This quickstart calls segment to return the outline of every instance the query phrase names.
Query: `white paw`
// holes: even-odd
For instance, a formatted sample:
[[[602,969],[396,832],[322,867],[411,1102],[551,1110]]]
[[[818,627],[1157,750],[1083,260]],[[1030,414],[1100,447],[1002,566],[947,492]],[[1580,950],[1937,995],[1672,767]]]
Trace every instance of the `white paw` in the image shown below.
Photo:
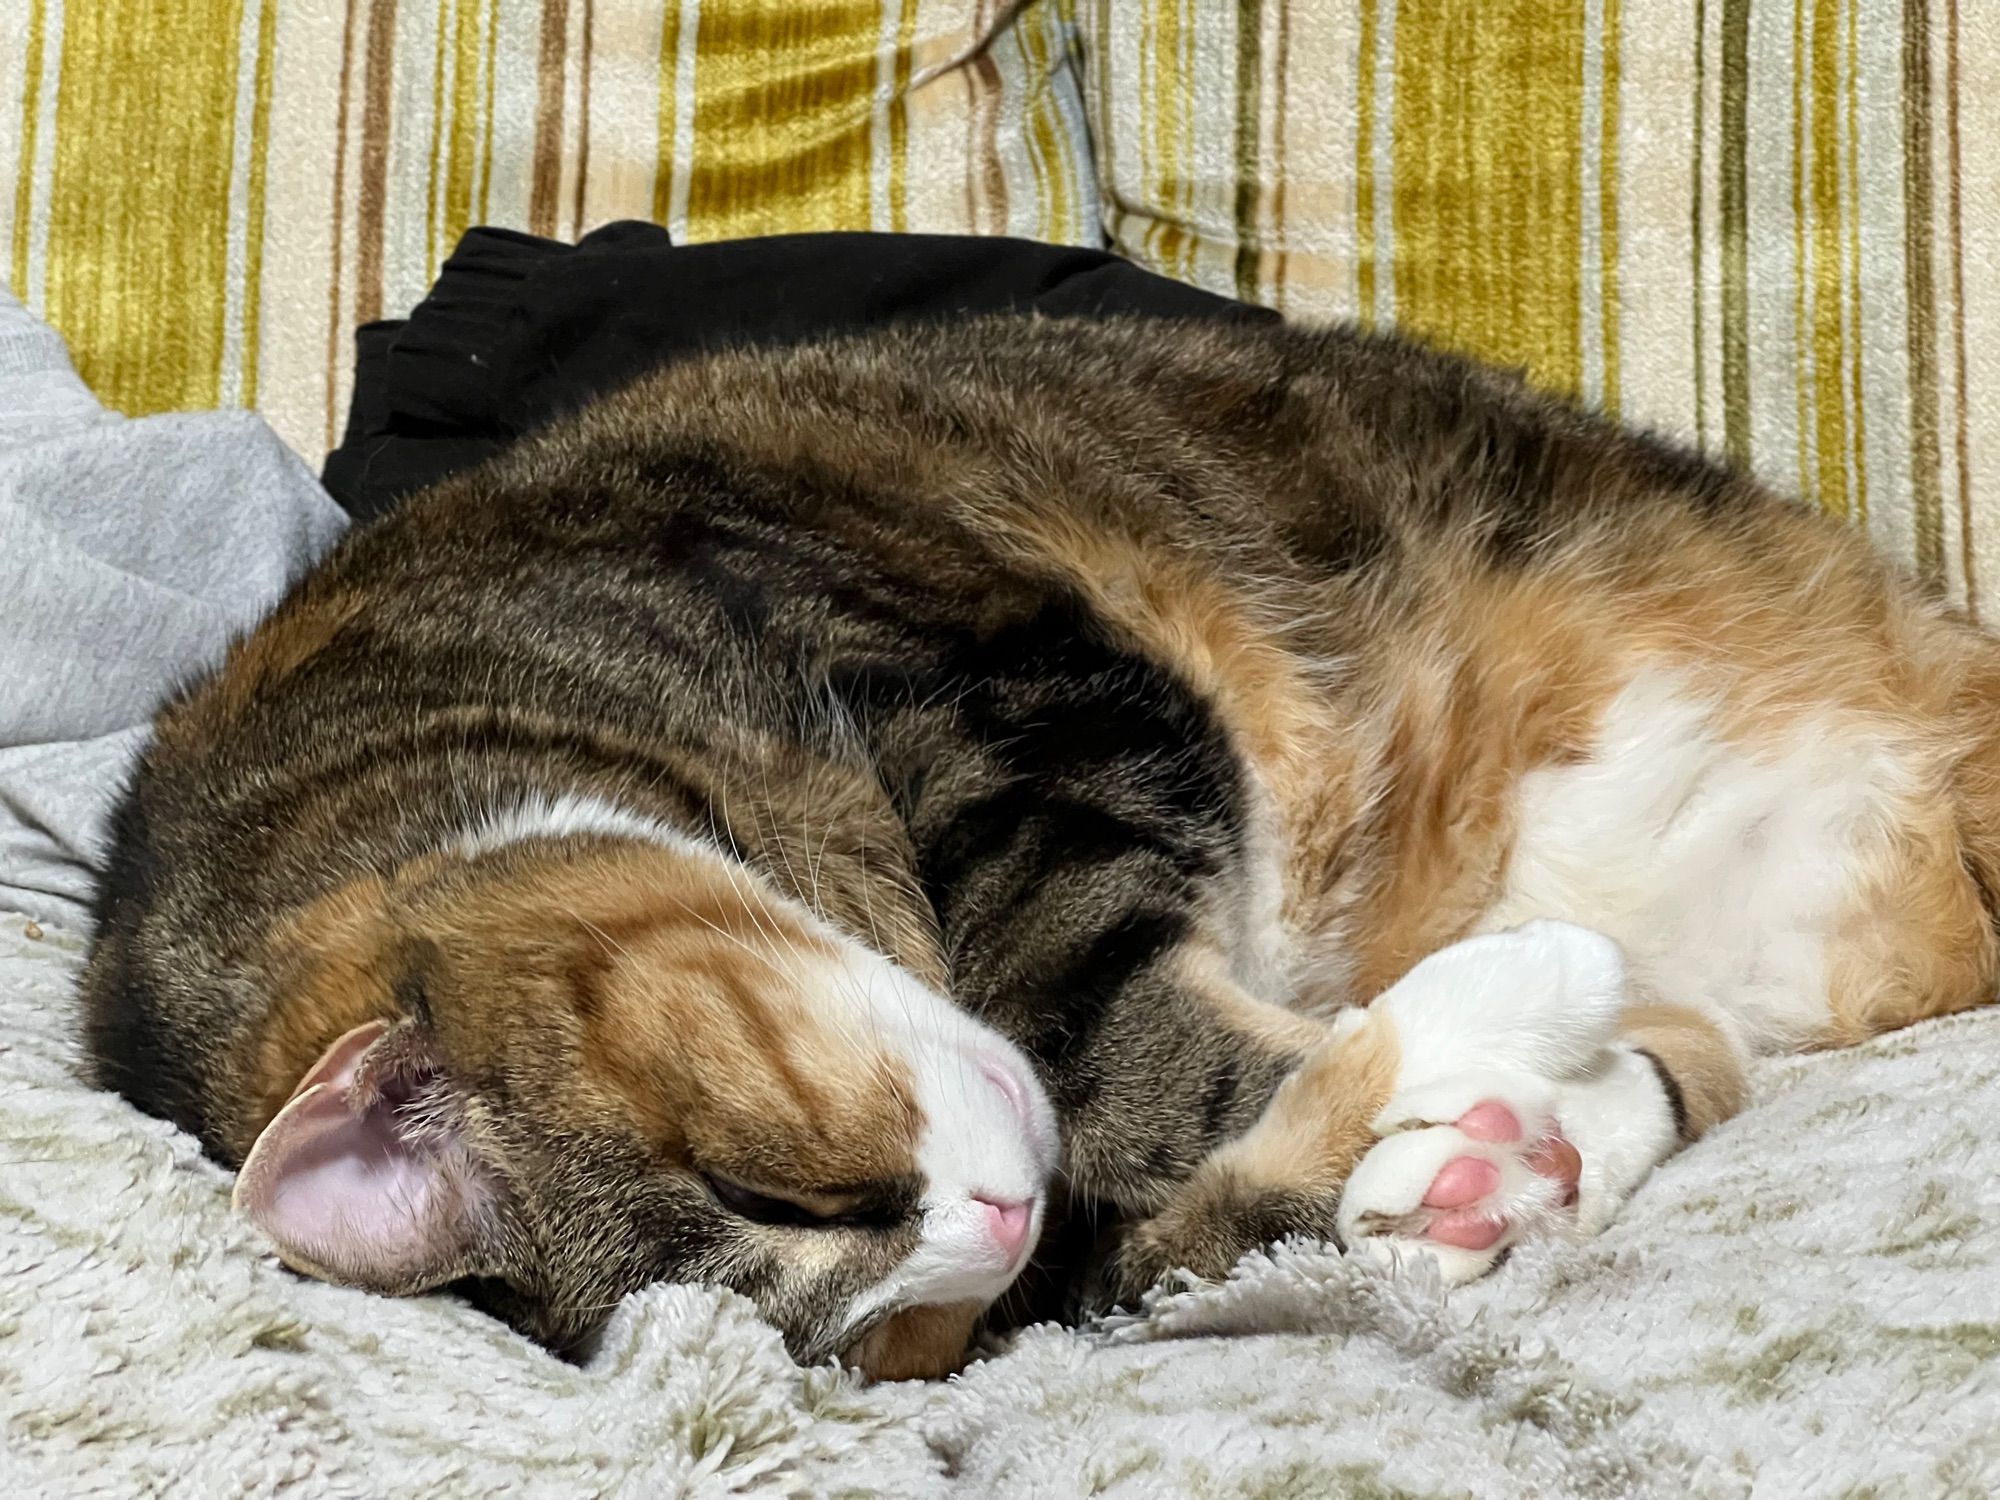
[[[1449,1285],[1471,1280],[1491,1269],[1510,1247],[1532,1236],[1594,1233],[1607,1223],[1649,1170],[1672,1150],[1678,1137],[1673,1111],[1657,1072],[1645,1057],[1627,1047],[1606,1047],[1590,1074],[1561,1080],[1480,1069],[1418,1086],[1394,1096],[1375,1124],[1383,1138],[1365,1155],[1345,1184],[1337,1224],[1350,1251],[1393,1264],[1426,1255],[1438,1263]]]
[[[1611,938],[1568,923],[1538,919],[1511,930],[1467,939],[1428,956],[1368,1006],[1368,1015],[1387,1015],[1394,1023],[1402,1053],[1398,1092],[1477,1070],[1533,1075],[1554,1080],[1585,1074],[1596,1065],[1614,1033],[1627,996],[1623,953]]]

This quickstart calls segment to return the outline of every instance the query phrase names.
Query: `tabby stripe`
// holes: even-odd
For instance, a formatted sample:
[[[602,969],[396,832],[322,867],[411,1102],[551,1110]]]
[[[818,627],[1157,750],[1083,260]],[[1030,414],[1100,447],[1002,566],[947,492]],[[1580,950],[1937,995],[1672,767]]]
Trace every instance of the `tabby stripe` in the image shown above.
[[[1705,320],[1707,276],[1704,263],[1707,243],[1706,207],[1707,201],[1706,155],[1707,135],[1707,17],[1709,0],[1695,0],[1694,37],[1694,80],[1689,187],[1692,282],[1690,304],[1692,332],[1693,415],[1696,444],[1708,450],[1707,381],[1707,356]]]
[[[1053,873],[1145,857],[1161,858],[1177,875],[1188,878],[1209,872],[1214,861],[1179,838],[1172,823],[1147,824],[1112,812],[1077,795],[1051,794],[1046,785],[1025,779],[959,807],[941,827],[923,839],[924,879],[942,916],[964,894],[974,871],[1007,860],[1014,868],[1009,895],[1029,894]]]
[[[462,782],[468,757],[479,755],[503,765],[556,761],[547,791],[554,794],[574,783],[579,765],[593,772],[624,772],[655,797],[678,799],[689,814],[708,810],[706,794],[670,761],[635,746],[608,742],[585,728],[563,726],[464,704],[427,713],[392,731],[357,734],[336,757],[309,767],[313,784],[327,789],[371,780],[387,767],[396,769],[398,781],[422,781],[421,766],[437,764],[447,785]],[[282,800],[292,793],[245,786],[241,801],[249,805],[273,796]],[[376,798],[376,791],[364,790],[364,798]]]
[[[1037,1061],[1049,1067],[1086,1053],[1100,1032],[1113,1001],[1136,977],[1186,936],[1187,921],[1180,913],[1139,909],[1129,911],[1040,973],[1035,988],[1054,1002],[1042,1025],[1032,1028],[1020,1044]],[[1056,1083],[1075,1082],[1075,1072],[1058,1073]],[[1058,1107],[1081,1101],[1057,1098]]]
[[[345,245],[349,112],[357,0],[344,0],[332,194],[327,326],[325,344],[323,438],[326,448],[334,446],[341,385],[341,363],[347,342],[341,316]]]

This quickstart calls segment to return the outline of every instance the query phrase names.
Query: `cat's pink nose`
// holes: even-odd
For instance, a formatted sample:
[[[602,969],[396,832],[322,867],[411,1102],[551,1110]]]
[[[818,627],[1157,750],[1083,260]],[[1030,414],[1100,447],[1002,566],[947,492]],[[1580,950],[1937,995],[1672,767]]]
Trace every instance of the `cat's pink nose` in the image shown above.
[[[1010,1264],[1019,1258],[1032,1221],[1033,1200],[1003,1201],[975,1195],[974,1201],[985,1206],[989,1230],[995,1242]]]

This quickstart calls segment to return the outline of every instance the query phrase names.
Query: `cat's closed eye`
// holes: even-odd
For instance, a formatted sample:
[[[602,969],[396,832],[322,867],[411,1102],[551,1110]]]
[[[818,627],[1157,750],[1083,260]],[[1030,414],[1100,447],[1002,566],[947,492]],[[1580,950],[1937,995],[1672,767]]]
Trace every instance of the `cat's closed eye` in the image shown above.
[[[807,1228],[884,1227],[900,1217],[881,1202],[859,1193],[789,1193],[761,1190],[710,1169],[699,1173],[712,1196],[725,1208],[750,1222],[772,1227]]]
[[[832,1217],[796,1200],[763,1192],[713,1172],[703,1171],[701,1175],[710,1192],[723,1206],[739,1216],[758,1224],[780,1227],[816,1227],[825,1225]]]

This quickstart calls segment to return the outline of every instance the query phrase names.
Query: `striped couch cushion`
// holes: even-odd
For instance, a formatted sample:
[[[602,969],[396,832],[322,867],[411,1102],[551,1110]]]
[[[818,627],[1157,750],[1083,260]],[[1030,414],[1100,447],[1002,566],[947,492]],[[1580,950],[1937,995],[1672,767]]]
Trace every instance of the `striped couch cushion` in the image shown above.
[[[686,241],[830,228],[1008,233],[1077,244],[1102,238],[1071,40],[1054,5],[1037,5],[1014,21],[1002,0],[134,0],[10,0],[0,7],[0,276],[68,337],[82,372],[107,402],[130,413],[237,403],[257,406],[309,458],[329,446],[345,402],[351,327],[412,305],[464,227],[486,221],[567,237],[619,217],[656,218]]]
[[[1075,0],[1109,226],[1118,247],[1152,267],[1306,316],[1346,316],[1418,330],[1732,455],[1860,525],[1954,600],[2000,599],[2000,4],[1968,0],[1242,0],[1234,7],[1183,0]]]

